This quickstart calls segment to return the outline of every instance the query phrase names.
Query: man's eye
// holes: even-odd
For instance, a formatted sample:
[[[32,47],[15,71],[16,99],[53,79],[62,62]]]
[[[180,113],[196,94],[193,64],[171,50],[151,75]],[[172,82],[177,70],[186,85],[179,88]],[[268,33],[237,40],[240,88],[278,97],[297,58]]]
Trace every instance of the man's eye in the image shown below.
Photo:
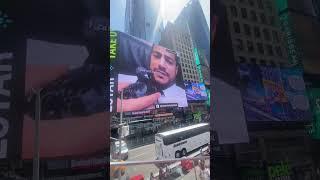
[[[171,65],[175,64],[174,63],[173,60],[169,59],[166,59],[166,62]]]
[[[161,55],[157,53],[153,53],[153,56],[156,58],[161,58]]]

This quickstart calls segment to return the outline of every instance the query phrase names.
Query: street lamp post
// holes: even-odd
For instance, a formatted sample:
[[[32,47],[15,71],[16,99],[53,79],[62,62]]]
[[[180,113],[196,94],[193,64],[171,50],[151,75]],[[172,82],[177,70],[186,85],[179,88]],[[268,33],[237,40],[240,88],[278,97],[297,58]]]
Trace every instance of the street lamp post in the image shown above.
[[[33,169],[33,180],[39,180],[40,159],[39,150],[40,135],[39,131],[40,127],[41,109],[41,96],[40,94],[42,89],[36,90],[33,89],[34,93],[36,94],[35,105],[35,120],[34,127],[35,131],[34,140],[34,150]]]
[[[121,91],[121,95],[120,110],[120,122],[119,129],[120,127],[119,132],[120,135],[119,140],[119,161],[121,161],[121,156],[122,140],[122,131],[123,123],[122,125],[123,113],[123,105],[122,107],[123,103],[122,105],[123,99],[123,91]],[[121,168],[119,168],[119,179],[121,176]]]

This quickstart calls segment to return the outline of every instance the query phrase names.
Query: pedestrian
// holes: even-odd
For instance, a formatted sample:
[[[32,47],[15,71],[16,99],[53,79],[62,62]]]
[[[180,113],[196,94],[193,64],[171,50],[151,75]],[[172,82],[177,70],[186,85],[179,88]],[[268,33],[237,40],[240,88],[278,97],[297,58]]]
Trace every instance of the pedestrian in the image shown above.
[[[164,168],[160,168],[159,171],[159,180],[165,180],[166,179],[164,170],[162,169]]]
[[[200,173],[199,175],[201,180],[210,180],[210,172],[209,168],[205,166],[205,162],[206,161],[202,160],[200,162]]]
[[[154,175],[152,171],[150,174],[150,180],[157,180],[157,179]]]

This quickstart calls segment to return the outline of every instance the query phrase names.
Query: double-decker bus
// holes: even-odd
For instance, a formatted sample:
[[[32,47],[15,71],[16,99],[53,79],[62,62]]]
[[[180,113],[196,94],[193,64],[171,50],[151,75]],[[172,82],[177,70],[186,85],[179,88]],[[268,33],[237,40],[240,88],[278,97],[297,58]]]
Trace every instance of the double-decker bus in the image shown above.
[[[210,140],[210,129],[208,123],[201,123],[189,126],[160,133],[155,135],[155,141],[156,159],[167,159],[180,158],[187,155],[191,152],[205,146],[209,144]]]

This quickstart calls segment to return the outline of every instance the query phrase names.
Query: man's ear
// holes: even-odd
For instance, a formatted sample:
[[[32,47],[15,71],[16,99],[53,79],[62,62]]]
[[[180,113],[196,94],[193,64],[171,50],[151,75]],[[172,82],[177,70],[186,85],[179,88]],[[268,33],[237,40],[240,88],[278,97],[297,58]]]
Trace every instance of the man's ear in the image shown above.
[[[176,67],[176,75],[177,75],[179,68],[178,64]]]

